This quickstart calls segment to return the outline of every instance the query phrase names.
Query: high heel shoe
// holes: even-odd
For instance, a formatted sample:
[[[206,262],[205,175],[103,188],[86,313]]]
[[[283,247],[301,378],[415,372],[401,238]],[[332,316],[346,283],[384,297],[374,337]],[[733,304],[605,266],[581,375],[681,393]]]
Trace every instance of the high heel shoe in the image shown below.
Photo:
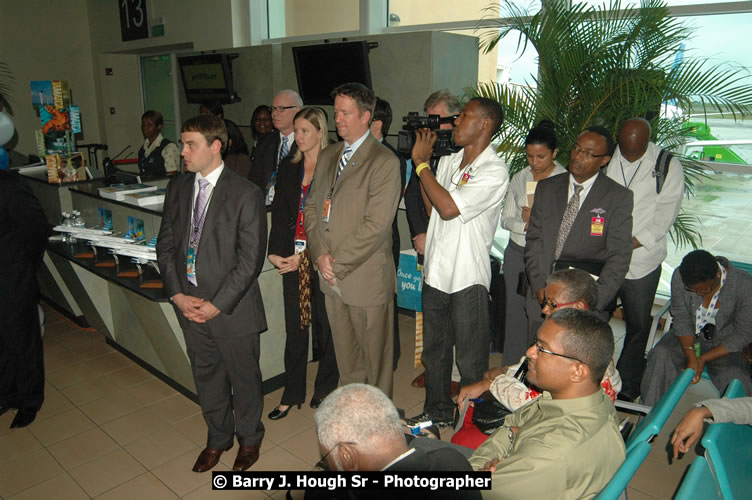
[[[278,420],[286,417],[290,410],[293,405],[289,405],[287,409],[281,411],[278,406],[267,415],[270,420]],[[301,408],[301,404],[297,404],[297,408],[299,409]]]

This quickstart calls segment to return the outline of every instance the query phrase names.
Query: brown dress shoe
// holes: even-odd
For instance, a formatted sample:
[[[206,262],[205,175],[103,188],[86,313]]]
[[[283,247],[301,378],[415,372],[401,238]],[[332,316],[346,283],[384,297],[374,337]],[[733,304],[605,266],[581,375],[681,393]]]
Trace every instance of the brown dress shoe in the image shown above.
[[[199,455],[192,469],[195,472],[201,473],[209,470],[216,466],[219,461],[221,454],[226,450],[214,448],[210,448],[206,447]]]
[[[424,372],[419,375],[411,382],[411,386],[418,388],[423,388],[425,385],[425,374]]]
[[[253,465],[259,459],[259,446],[239,446],[238,453],[236,459],[233,465],[233,471],[244,471]]]

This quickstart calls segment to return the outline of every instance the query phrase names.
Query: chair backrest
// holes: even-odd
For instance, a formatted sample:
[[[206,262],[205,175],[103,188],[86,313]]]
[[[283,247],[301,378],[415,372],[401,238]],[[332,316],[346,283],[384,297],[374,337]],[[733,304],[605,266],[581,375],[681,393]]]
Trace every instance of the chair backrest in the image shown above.
[[[640,441],[649,441],[660,432],[666,421],[687,389],[694,375],[694,370],[690,369],[686,369],[676,379],[666,392],[637,426],[630,436],[626,443],[627,453]]]
[[[731,399],[743,397],[747,397],[743,386],[740,380],[736,379],[732,379],[732,381],[728,385],[724,393],[723,397],[727,399]]]
[[[674,500],[693,500],[697,499],[710,500],[720,500],[721,498],[718,487],[714,478],[712,472],[706,459],[701,456],[697,456],[692,463],[687,473],[681,483]]]
[[[641,441],[630,451],[628,451],[624,462],[617,470],[612,478],[603,489],[598,494],[594,500],[614,500],[618,499],[629,483],[651,450],[651,446],[649,442],[645,441]]]
[[[702,444],[705,449],[705,456],[716,479],[722,496],[726,500],[748,498],[752,488],[752,474],[749,474],[749,466],[752,462],[752,426],[729,423],[714,423],[709,426],[702,439]],[[727,388],[724,395],[728,399],[743,396],[744,392],[739,381],[734,378]]]

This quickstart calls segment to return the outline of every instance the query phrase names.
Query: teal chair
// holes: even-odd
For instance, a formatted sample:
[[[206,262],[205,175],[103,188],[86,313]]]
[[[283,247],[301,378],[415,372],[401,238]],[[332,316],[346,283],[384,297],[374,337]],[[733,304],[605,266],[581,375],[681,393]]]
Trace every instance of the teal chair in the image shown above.
[[[665,423],[686,391],[694,376],[694,370],[690,369],[685,369],[677,378],[667,391],[640,422],[631,434],[626,442],[627,454],[640,442],[648,442],[655,436],[659,434]]]
[[[595,498],[595,500],[615,500],[619,499],[629,483],[651,450],[651,446],[649,442],[645,441],[639,441],[627,454],[624,462],[615,473],[611,479]]]
[[[674,500],[694,500],[698,499],[709,500],[721,500],[719,490],[708,463],[706,459],[701,456],[697,456],[692,463],[687,473],[681,483]]]
[[[729,399],[739,398],[742,397],[747,397],[743,387],[741,381],[737,379],[733,379],[729,384],[726,389],[724,393],[724,398]]]
[[[752,462],[752,426],[729,423],[714,423],[709,426],[702,439],[702,444],[705,449],[705,456],[716,479],[722,498],[726,500],[749,498],[752,491],[752,476],[749,472],[749,467]],[[724,395],[727,399],[746,395],[739,381],[735,379],[729,384]]]

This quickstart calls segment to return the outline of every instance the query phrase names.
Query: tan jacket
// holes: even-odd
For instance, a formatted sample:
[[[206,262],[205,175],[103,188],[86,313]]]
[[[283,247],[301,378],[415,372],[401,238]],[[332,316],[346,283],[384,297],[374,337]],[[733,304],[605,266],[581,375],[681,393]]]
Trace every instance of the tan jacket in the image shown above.
[[[381,305],[391,302],[397,286],[391,249],[392,241],[391,228],[398,204],[400,192],[399,161],[395,155],[370,135],[356,151],[335,183],[337,167],[344,149],[344,142],[325,148],[320,154],[310,193],[304,207],[307,242],[314,264],[319,256],[329,253],[335,258],[334,271],[337,282],[333,290],[322,278],[321,287],[325,294],[340,294],[345,304],[363,307]],[[323,220],[324,203],[331,195],[331,207],[328,223]]]

